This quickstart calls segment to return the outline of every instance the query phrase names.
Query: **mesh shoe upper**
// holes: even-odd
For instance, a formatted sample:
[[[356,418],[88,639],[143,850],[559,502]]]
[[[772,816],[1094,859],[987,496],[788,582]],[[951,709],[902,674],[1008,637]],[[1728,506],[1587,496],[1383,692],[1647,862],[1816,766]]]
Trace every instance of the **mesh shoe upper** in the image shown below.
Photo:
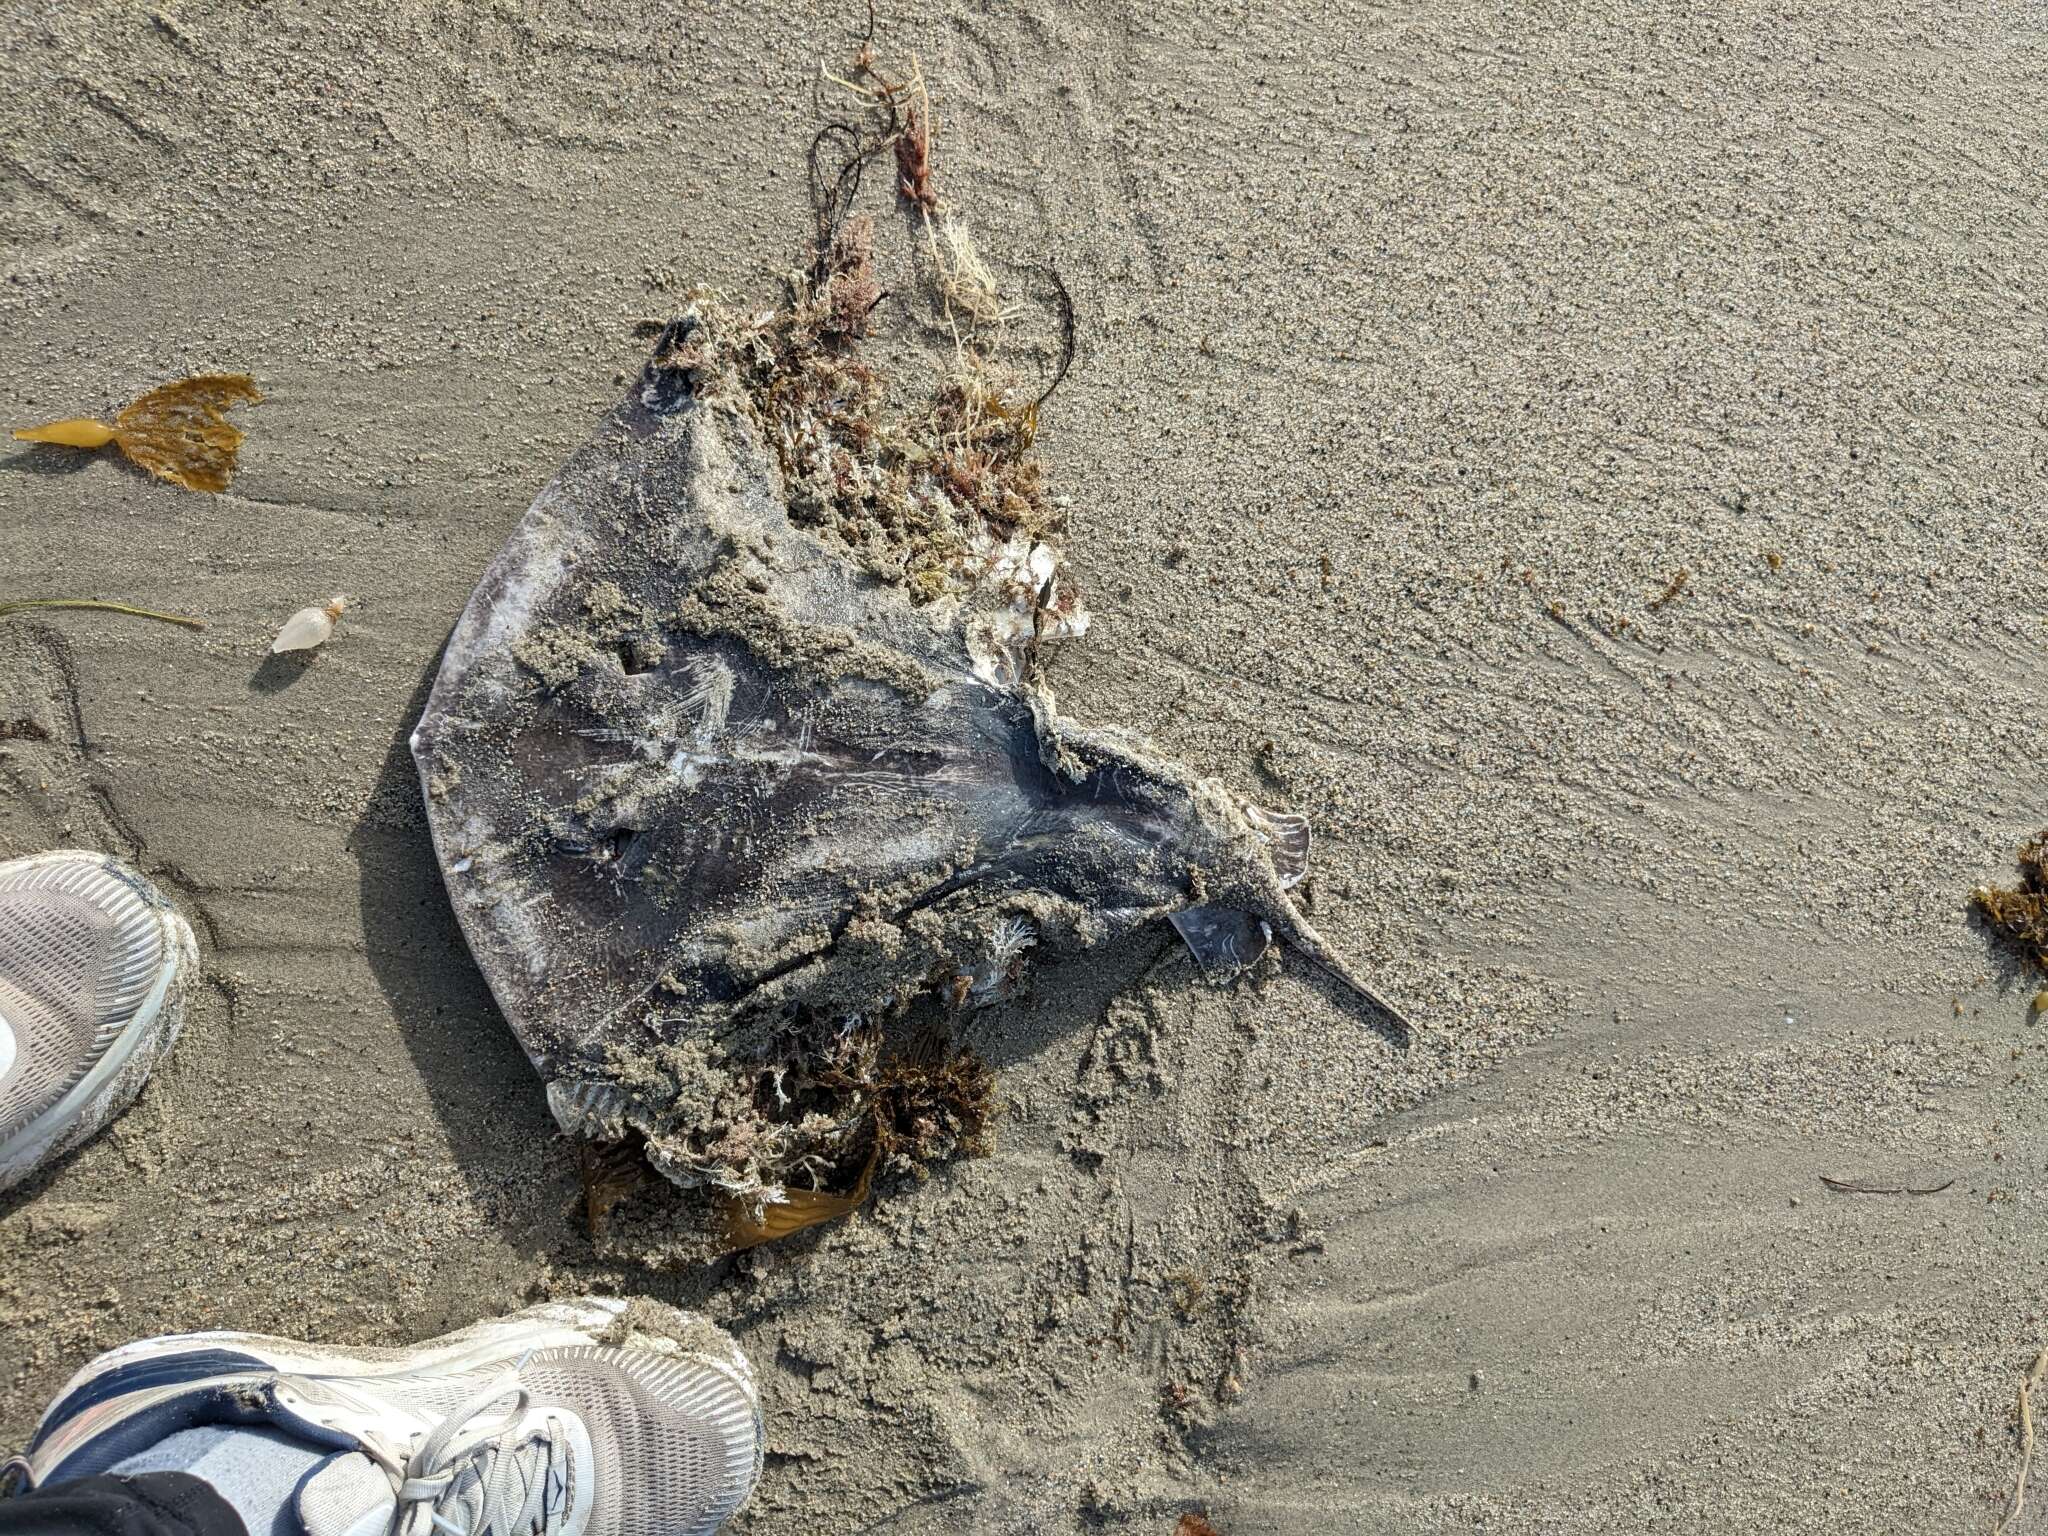
[[[83,1081],[134,1020],[169,957],[157,909],[135,884],[96,856],[78,855],[16,861],[0,866],[0,1026],[9,1034],[12,1060],[0,1066],[0,1144],[11,1139]]]
[[[700,1356],[667,1356],[645,1349],[593,1346],[538,1350],[495,1386],[515,1385],[528,1393],[536,1422],[554,1410],[565,1410],[588,1436],[589,1456],[572,1458],[576,1476],[589,1478],[592,1498],[581,1536],[708,1536],[746,1499],[758,1474],[761,1446],[758,1407],[752,1393],[734,1374],[708,1366]],[[486,1397],[493,1389],[492,1377],[468,1374],[454,1377],[398,1377],[353,1383],[358,1390],[393,1401],[429,1424],[454,1412],[482,1383]],[[298,1377],[291,1385],[302,1391],[309,1383]]]
[[[518,1373],[539,1402],[558,1402],[576,1412],[591,1436],[595,1481],[589,1536],[691,1536],[711,1532],[744,1500],[757,1475],[760,1441],[755,1403],[730,1379],[687,1358],[671,1358],[647,1352],[595,1348],[554,1350],[535,1355]]]

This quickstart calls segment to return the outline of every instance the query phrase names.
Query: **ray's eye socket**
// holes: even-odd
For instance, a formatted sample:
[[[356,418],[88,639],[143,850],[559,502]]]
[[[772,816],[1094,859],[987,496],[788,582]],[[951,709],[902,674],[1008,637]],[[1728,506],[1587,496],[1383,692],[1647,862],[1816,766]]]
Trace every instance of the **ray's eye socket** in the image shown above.
[[[639,852],[645,829],[627,826],[621,826],[602,831],[595,829],[568,831],[557,834],[556,842],[560,851],[600,866],[618,866]]]
[[[616,865],[623,863],[636,846],[641,835],[639,829],[621,827],[604,834],[594,841],[590,849],[590,858],[599,864]]]
[[[692,313],[669,323],[656,339],[650,358],[643,370],[636,393],[641,407],[658,416],[672,415],[687,409],[695,402],[699,368],[705,360],[698,339],[702,322]]]
[[[637,676],[652,670],[653,664],[646,649],[638,641],[615,642],[610,648],[623,674],[630,676]]]
[[[657,363],[649,363],[643,373],[639,391],[639,403],[650,412],[659,416],[675,415],[695,402],[696,372],[694,368],[677,368]]]

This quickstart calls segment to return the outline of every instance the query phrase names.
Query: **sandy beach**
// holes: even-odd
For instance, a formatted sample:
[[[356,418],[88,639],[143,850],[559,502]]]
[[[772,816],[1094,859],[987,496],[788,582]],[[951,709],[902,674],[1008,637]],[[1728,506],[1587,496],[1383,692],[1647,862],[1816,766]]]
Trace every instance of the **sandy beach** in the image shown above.
[[[451,624],[526,505],[613,402],[693,283],[769,303],[812,233],[803,159],[864,6],[178,4],[15,7],[0,74],[0,426],[102,412],[181,373],[248,371],[264,390],[230,491],[193,495],[102,455],[0,442],[0,594],[111,598],[205,617],[203,634],[92,612],[0,619],[0,857],[78,845],[134,858],[192,917],[206,970],[177,1053],[112,1131],[0,1203],[0,1443],[20,1442],[54,1389],[92,1353],[152,1333],[228,1327],[375,1344],[415,1340],[545,1295],[652,1293],[730,1327],[764,1378],[768,1467],[736,1531],[1173,1531],[1193,1511],[1227,1536],[1309,1533],[1989,1532],[2019,1468],[2014,1390],[2047,1338],[2043,984],[1971,919],[1966,902],[2048,818],[2035,750],[2044,701],[2043,28],[2033,12],[1844,2],[1826,7],[966,4],[881,8],[882,46],[919,57],[935,98],[936,175],[1019,308],[1012,361],[1049,378],[1061,352],[1053,272],[1074,299],[1076,356],[1040,431],[1096,626],[1051,663],[1063,710],[1141,730],[1170,755],[1315,825],[1314,922],[1419,1023],[1402,1043],[1298,961],[1218,989],[1154,935],[1055,971],[970,1026],[1003,1103],[993,1153],[889,1186],[855,1219],[698,1270],[653,1273],[592,1249],[573,1157],[462,943],[434,860],[407,745]],[[350,612],[311,666],[266,655],[285,616],[340,591]],[[881,339],[900,372],[933,365],[941,337],[904,303]],[[896,263],[910,239],[881,174],[863,192]]]

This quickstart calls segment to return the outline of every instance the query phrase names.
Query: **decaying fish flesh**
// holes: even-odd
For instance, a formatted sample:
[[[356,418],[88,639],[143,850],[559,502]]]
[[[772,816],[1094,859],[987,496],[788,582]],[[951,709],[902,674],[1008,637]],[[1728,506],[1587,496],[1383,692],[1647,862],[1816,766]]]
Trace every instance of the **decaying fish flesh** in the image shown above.
[[[1257,961],[1277,935],[1371,999],[1373,995],[1306,924],[1287,893],[1306,868],[1309,829],[1156,756],[1129,733],[1063,718],[1037,671],[1034,648],[1086,624],[1051,542],[982,518],[949,541],[940,578],[900,579],[825,525],[793,519],[790,486],[760,410],[737,375],[742,342],[696,309],[670,327],[627,397],[541,493],[483,579],[453,634],[413,745],[446,884],[474,954],[568,1132],[596,1140],[644,1139],[647,1158],[669,1178],[771,1203],[793,1188],[845,1188],[873,1160],[845,1091],[878,1026],[913,1005],[970,1009],[1014,994],[1030,965],[1100,946],[1141,925],[1170,922],[1203,965],[1229,975]]]

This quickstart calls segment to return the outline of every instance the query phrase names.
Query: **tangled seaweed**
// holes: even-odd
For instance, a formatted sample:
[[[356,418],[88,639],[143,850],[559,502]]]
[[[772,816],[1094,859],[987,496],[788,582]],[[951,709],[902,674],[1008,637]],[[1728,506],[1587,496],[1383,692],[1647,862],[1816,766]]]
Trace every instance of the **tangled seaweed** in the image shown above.
[[[1015,315],[962,220],[950,213],[933,182],[931,99],[914,58],[901,70],[877,62],[870,29],[844,78],[826,75],[859,105],[858,121],[827,123],[808,154],[815,237],[781,304],[750,311],[699,290],[684,318],[660,329],[655,368],[751,419],[779,461],[792,519],[840,542],[852,560],[920,602],[997,600],[999,614],[1032,640],[1082,632],[1087,616],[1059,568],[1060,518],[1035,451],[1040,409],[1072,360],[1072,308],[1061,286],[1063,355],[1053,382],[1033,397],[999,360],[1003,330]],[[738,1059],[686,1044],[657,1065],[643,1092],[675,1107],[676,1132],[584,1149],[583,1178],[593,1238],[619,1204],[656,1183],[650,1163],[675,1182],[709,1189],[718,1239],[729,1252],[782,1238],[858,1209],[884,1174],[924,1178],[944,1160],[987,1152],[994,1118],[994,1075],[974,1054],[938,1044],[907,1049],[898,1039],[906,998],[889,1018],[792,1019],[766,1056]],[[933,389],[915,404],[899,405],[886,374],[862,354],[887,293],[876,270],[876,218],[854,208],[866,164],[894,160],[896,200],[924,233],[912,263],[952,350]],[[977,977],[946,974],[933,978],[962,1007]]]
[[[967,592],[992,569],[1027,573],[1047,612],[1076,634],[1082,623],[1078,594],[1033,553],[1063,528],[1034,449],[1040,408],[1064,377],[1073,353],[1072,306],[1056,276],[1062,309],[1062,359],[1052,382],[1033,398],[999,358],[1004,328],[1016,316],[962,219],[945,205],[933,182],[933,108],[919,62],[889,67],[877,58],[871,26],[843,75],[824,74],[857,108],[856,120],[826,123],[811,142],[808,160],[815,233],[806,264],[790,277],[787,302],[763,313],[743,314],[699,293],[691,357],[670,360],[713,382],[730,366],[749,410],[779,458],[796,520],[833,534],[874,574],[898,582],[921,603]],[[893,409],[887,379],[858,353],[887,294],[876,273],[874,216],[853,211],[867,163],[894,157],[897,199],[923,229],[920,275],[939,321],[952,338],[952,356],[930,398],[911,409]]]
[[[831,1050],[807,1064],[791,1061],[761,1074],[762,1091],[748,1135],[774,1138],[793,1172],[790,1183],[720,1197],[721,1225],[730,1250],[774,1240],[849,1213],[866,1201],[878,1170],[928,1179],[931,1168],[957,1155],[984,1156],[992,1144],[994,1074],[971,1051],[887,1055],[882,1032],[869,1025],[847,1030]]]
[[[93,610],[149,619],[195,630],[206,629],[205,621],[196,617],[165,612],[112,601],[81,598],[34,597],[0,601],[0,620],[21,612],[50,609]]]
[[[722,1074],[722,1086],[704,1113],[710,1129],[701,1138],[665,1139],[651,1150],[654,1160],[685,1167],[713,1192],[714,1222],[724,1252],[751,1248],[848,1214],[866,1202],[880,1173],[928,1178],[933,1168],[957,1156],[984,1156],[992,1147],[995,1077],[979,1057],[924,1035],[917,1050],[893,1049],[880,1025],[853,1020],[838,1030],[792,1024],[772,1060]],[[651,1166],[649,1141],[637,1133],[624,1140],[579,1145],[586,1223],[595,1240],[618,1205],[645,1191],[674,1192]]]
[[[751,318],[700,294],[690,353],[667,360],[714,382],[730,363],[748,411],[777,455],[795,520],[832,534],[874,574],[899,583],[919,602],[968,591],[985,571],[1007,557],[1020,565],[1033,547],[1062,531],[1036,454],[1038,403],[1021,398],[1010,375],[982,348],[961,345],[931,398],[915,409],[894,410],[886,376],[858,353],[882,293],[873,263],[873,220],[858,214],[842,223],[808,276],[795,276],[789,303]],[[1079,612],[1078,593],[1058,582],[1046,602],[1063,615]]]

